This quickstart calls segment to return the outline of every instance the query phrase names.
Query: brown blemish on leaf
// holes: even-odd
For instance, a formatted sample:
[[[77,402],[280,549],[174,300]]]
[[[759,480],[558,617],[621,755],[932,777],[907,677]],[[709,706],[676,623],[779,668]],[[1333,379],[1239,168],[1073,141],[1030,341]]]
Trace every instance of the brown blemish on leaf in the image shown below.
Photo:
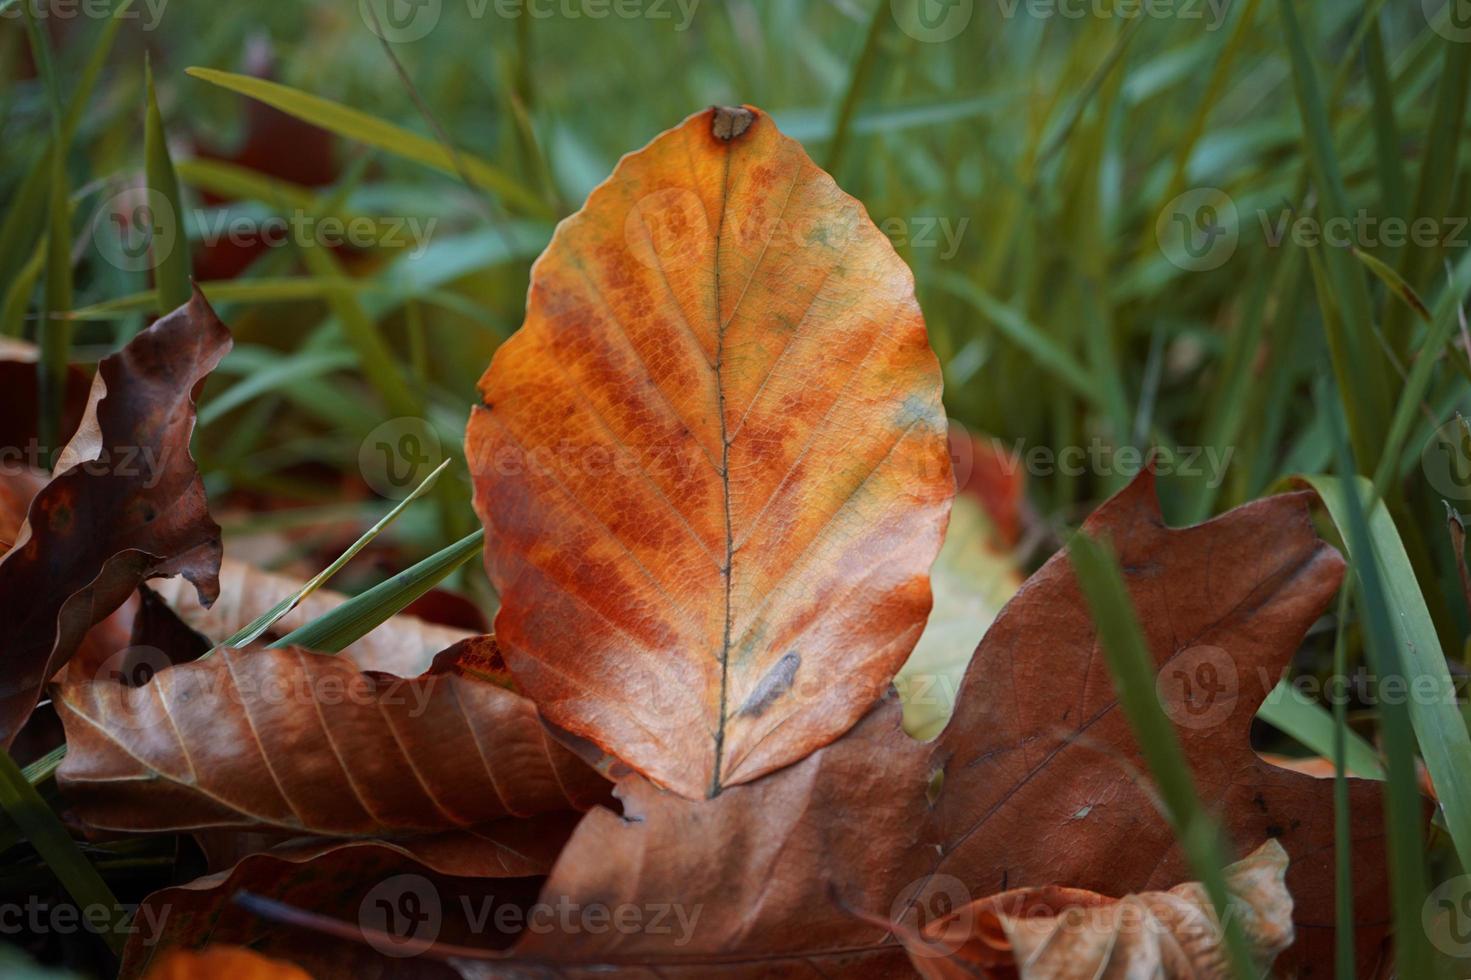
[[[712,111],[711,131],[716,138],[728,142],[741,136],[749,129],[755,119],[754,112],[744,107],[715,106]]]

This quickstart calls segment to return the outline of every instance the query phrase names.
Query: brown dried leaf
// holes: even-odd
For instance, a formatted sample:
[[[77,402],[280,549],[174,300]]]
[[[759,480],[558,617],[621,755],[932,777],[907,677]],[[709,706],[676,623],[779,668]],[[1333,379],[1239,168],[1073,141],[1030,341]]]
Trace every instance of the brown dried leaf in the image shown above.
[[[1170,889],[1112,898],[1091,891],[1055,886],[1014,890],[979,900],[927,925],[920,933],[899,932],[916,970],[927,980],[985,976],[1003,980],[1119,980],[1144,976],[1160,980],[1232,980],[1230,964],[1221,929],[1208,894],[1199,882],[1190,882]],[[1250,856],[1224,869],[1232,920],[1237,923],[1257,965],[1266,967],[1293,942],[1292,901],[1284,882],[1288,864],[1287,854],[1275,840],[1266,841]]]
[[[99,365],[84,418],[56,464],[55,476],[35,497],[14,546],[0,561],[0,622],[5,622],[3,679],[0,683],[0,745],[9,745],[29,715],[45,682],[67,663],[90,628],[120,606],[146,578],[181,574],[194,584],[203,603],[217,596],[221,532],[208,513],[203,486],[189,452],[197,388],[230,347],[229,333],[197,291],[189,303],[157,321]]]
[[[143,901],[133,919],[137,931],[129,937],[120,975],[137,978],[168,950],[211,944],[242,944],[309,970],[316,980],[355,980],[377,976],[444,976],[450,972],[438,964],[383,955],[401,952],[385,944],[340,941],[263,918],[235,901],[245,891],[370,927],[397,926],[403,939],[477,940],[488,947],[507,945],[513,936],[494,931],[495,916],[484,911],[506,904],[524,905],[535,899],[536,876],[546,873],[572,826],[572,816],[555,815],[535,822],[510,820],[493,823],[474,833],[456,832],[403,842],[367,841],[311,842],[287,845],[246,857],[227,871],[152,893]]]
[[[103,679],[55,687],[56,708],[66,729],[70,749],[57,781],[82,820],[99,829],[118,831],[196,830],[208,828],[271,829],[328,836],[398,836],[470,828],[503,817],[584,808],[606,797],[606,783],[547,734],[531,702],[496,685],[440,673],[405,679],[358,669],[338,657],[292,649],[252,651],[221,650],[205,659],[160,670],[149,684],[132,689]]]
[[[525,324],[494,355],[466,436],[478,510],[487,530],[486,564],[503,600],[494,629],[518,684],[553,722],[685,796],[711,795],[788,765],[842,734],[872,706],[918,639],[931,604],[927,570],[938,552],[953,491],[938,361],[929,347],[910,272],[863,210],[761,111],[748,107],[704,110],[623,159],[614,173],[558,231],[533,270]]]
[[[686,801],[634,776],[618,784],[624,814],[595,809],[584,818],[547,884],[542,900],[641,906],[656,900],[700,910],[697,931],[685,944],[649,931],[526,936],[511,963],[465,970],[545,969],[563,976],[903,976],[908,962],[893,932],[850,915],[852,909],[911,930],[982,895],[1057,882],[1113,894],[1163,889],[1189,877],[1187,864],[1158,805],[1098,645],[1095,629],[1065,555],[1057,555],[1024,585],[987,633],[967,672],[953,719],[936,741],[920,744],[902,733],[898,700],[889,697],[843,738],[794,766],[705,802]],[[1292,494],[1250,503],[1199,527],[1168,529],[1148,473],[1093,514],[1085,528],[1112,541],[1160,673],[1160,691],[1203,799],[1216,809],[1235,854],[1246,854],[1275,837],[1292,860],[1287,874],[1298,941],[1288,956],[1303,977],[1327,975],[1334,920],[1332,783],[1270,766],[1252,752],[1248,735],[1257,708],[1342,580],[1343,561],[1315,535],[1306,494]],[[1379,963],[1389,921],[1380,784],[1350,781],[1357,940],[1363,976]]]

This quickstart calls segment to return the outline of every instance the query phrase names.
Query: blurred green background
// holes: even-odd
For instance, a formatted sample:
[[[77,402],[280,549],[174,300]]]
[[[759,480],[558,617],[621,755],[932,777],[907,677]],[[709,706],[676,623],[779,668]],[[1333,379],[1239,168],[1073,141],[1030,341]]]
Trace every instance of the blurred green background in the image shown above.
[[[1308,248],[1280,232],[1323,216],[1277,2],[1055,0],[374,0],[241,6],[167,0],[133,3],[85,92],[114,3],[40,4],[60,103],[77,114],[65,157],[76,352],[96,357],[147,322],[152,271],[107,260],[108,238],[146,236],[136,212],[145,178],[145,53],[152,59],[161,121],[179,175],[194,272],[236,332],[239,347],[209,391],[200,446],[216,497],[242,503],[241,531],[262,526],[250,493],[271,498],[270,527],[379,506],[357,471],[364,439],[386,419],[429,418],[443,453],[455,453],[474,382],[498,342],[519,324],[529,267],[556,219],[574,209],[622,155],[706,104],[748,102],[766,109],[863,203],[914,269],[954,419],[1021,452],[1039,525],[1060,534],[1139,466],[1123,448],[1183,447],[1165,487],[1171,517],[1192,520],[1263,493],[1285,474],[1326,468],[1332,448],[1312,391],[1331,361]],[[1444,217],[1468,210],[1458,154],[1463,139],[1466,45],[1438,3],[1333,3],[1294,3],[1350,208],[1376,219],[1434,217],[1439,241],[1396,249],[1362,233],[1354,241],[1405,277],[1432,307],[1471,234]],[[43,163],[52,130],[47,88],[37,76],[18,2],[0,20],[6,224],[0,246],[6,333],[35,338],[45,304],[45,184],[22,185]],[[1363,263],[1353,263],[1373,308],[1345,319],[1345,332],[1370,326],[1350,349],[1348,397],[1365,400],[1379,439],[1419,338],[1428,329]],[[194,66],[266,78],[420,135],[442,166],[403,158],[390,131],[378,147],[306,126],[184,69]],[[268,247],[249,231],[271,214],[315,221],[331,215],[376,217],[368,248],[321,249],[299,231]],[[1426,437],[1463,399],[1467,352],[1460,343],[1443,351],[1399,474],[1412,478]],[[443,490],[437,522],[413,514],[396,533],[415,554],[470,527],[465,485]],[[1422,571],[1450,572],[1439,502],[1412,493],[1406,506]],[[237,221],[246,244],[218,240]],[[1464,628],[1464,610],[1437,613]]]

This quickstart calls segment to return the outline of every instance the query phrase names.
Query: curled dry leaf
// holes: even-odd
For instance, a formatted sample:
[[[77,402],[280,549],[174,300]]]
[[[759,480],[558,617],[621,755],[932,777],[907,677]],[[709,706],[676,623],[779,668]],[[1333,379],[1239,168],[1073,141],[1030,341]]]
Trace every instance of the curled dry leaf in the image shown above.
[[[246,948],[235,946],[213,946],[200,950],[173,950],[148,972],[147,980],[214,980],[221,977],[229,977],[233,980],[313,980],[310,974],[291,964],[265,957]]]
[[[1090,891],[1057,886],[1013,890],[977,901],[926,925],[920,933],[899,932],[916,970],[927,980],[985,976],[1003,980],[1106,980],[1146,976],[1158,980],[1231,980],[1232,974],[1222,932],[1209,897],[1201,883],[1191,882],[1168,890],[1112,898]],[[1266,967],[1293,942],[1292,899],[1285,886],[1288,855],[1275,840],[1268,840],[1248,857],[1224,869],[1232,920],[1237,923],[1256,964]]]
[[[872,706],[916,642],[931,604],[927,571],[938,550],[953,490],[938,362],[928,344],[909,271],[863,210],[761,112],[750,107],[702,111],[626,158],[577,214],[563,222],[533,270],[525,324],[495,352],[466,436],[477,508],[487,529],[486,565],[504,601],[494,628],[518,684],[554,723],[685,796],[713,795],[791,763],[842,734]]]
[[[220,599],[207,608],[179,581],[162,581],[153,588],[188,625],[219,644],[302,587],[304,580],[259,569],[247,563],[225,559],[220,568]],[[475,634],[469,631],[439,625],[402,613],[387,620],[339,653],[364,670],[384,671],[405,678],[427,671],[437,652]],[[272,627],[272,636],[281,636],[326,614],[347,600],[347,596],[328,589],[318,589]]]
[[[383,956],[399,951],[358,941],[342,941],[262,918],[236,901],[241,892],[261,896],[404,937],[506,946],[511,940],[507,918],[495,916],[501,906],[523,907],[535,899],[535,876],[545,874],[572,825],[572,816],[556,815],[537,822],[506,820],[469,832],[441,835],[436,848],[411,848],[385,841],[316,842],[283,846],[247,857],[229,870],[152,893],[138,907],[120,971],[122,978],[138,978],[176,949],[212,944],[240,944],[306,968],[316,980],[354,980],[377,976],[446,975],[441,966]]]
[[[221,532],[208,513],[203,485],[188,449],[195,418],[194,398],[203,380],[230,348],[229,333],[197,291],[190,301],[135,336],[121,351],[100,362],[83,420],[57,462],[53,479],[35,495],[14,546],[0,561],[0,621],[6,624],[0,685],[0,744],[8,746],[33,709],[42,687],[71,657],[89,629],[121,605],[146,578],[181,574],[195,585],[202,603],[217,596]]]
[[[705,802],[684,801],[635,776],[618,784],[624,814],[597,809],[586,815],[546,884],[542,900],[641,906],[659,900],[701,910],[697,930],[684,944],[649,930],[526,936],[514,952],[530,973],[544,965],[563,976],[829,976],[886,977],[906,974],[908,960],[892,931],[853,916],[852,909],[911,930],[982,895],[1054,882],[1113,895],[1166,888],[1190,877],[1187,865],[1159,808],[1066,555],[1057,555],[1028,581],[998,617],[971,661],[951,722],[934,742],[920,743],[903,733],[897,699],[886,699],[844,737],[794,766]],[[1216,809],[1235,854],[1247,854],[1272,837],[1287,851],[1297,944],[1289,954],[1302,976],[1327,976],[1334,920],[1332,783],[1269,766],[1252,751],[1248,735],[1257,708],[1342,580],[1343,561],[1315,535],[1306,494],[1284,495],[1248,504],[1200,526],[1174,531],[1161,519],[1152,476],[1145,473],[1088,519],[1087,531],[1111,540],[1159,670],[1159,690],[1203,798]],[[1350,781],[1356,928],[1363,976],[1380,961],[1388,918],[1380,785]],[[466,975],[515,969],[514,962],[465,966]]]
[[[80,818],[93,827],[116,831],[196,830],[209,828],[270,829],[329,836],[397,836],[470,828],[499,818],[583,808],[606,797],[606,783],[546,733],[531,702],[498,686],[445,673],[407,679],[359,670],[340,658],[293,649],[243,652],[224,649],[204,659],[163,669],[146,685],[132,689],[104,679],[55,687],[54,700],[66,731],[70,752],[57,774],[59,784]]]

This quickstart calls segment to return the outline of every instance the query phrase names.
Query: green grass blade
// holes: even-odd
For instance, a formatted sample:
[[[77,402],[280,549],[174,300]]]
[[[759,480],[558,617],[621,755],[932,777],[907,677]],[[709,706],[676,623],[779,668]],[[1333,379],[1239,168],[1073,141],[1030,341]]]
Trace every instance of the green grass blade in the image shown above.
[[[1047,331],[1030,322],[1012,307],[993,297],[973,281],[953,272],[942,270],[932,276],[931,283],[962,299],[981,313],[1005,338],[1025,351],[1041,366],[1081,398],[1101,408],[1107,408],[1100,392],[1087,369],[1065,349],[1058,345]]]
[[[421,417],[424,413],[421,399],[414,393],[399,366],[398,359],[383,337],[374,318],[365,308],[352,288],[329,286],[327,297],[347,339],[356,351],[361,369],[371,385],[378,391],[388,409],[396,415]],[[340,263],[328,249],[313,242],[303,243],[301,253],[308,268],[318,280],[336,283],[346,278]]]
[[[145,160],[145,176],[154,223],[152,230],[155,266],[153,270],[157,295],[157,311],[162,313],[186,304],[192,295],[189,244],[184,228],[184,213],[178,178],[168,149],[162,117],[158,105],[150,61],[145,63],[146,99],[144,138]]]
[[[1274,726],[1323,758],[1332,759],[1336,756],[1335,741],[1336,737],[1334,716],[1287,681],[1282,681],[1271,691],[1258,712],[1258,717]],[[1354,774],[1363,778],[1384,779],[1384,769],[1378,753],[1372,745],[1351,730],[1345,739],[1348,769]],[[1335,707],[1343,701],[1342,697],[1334,699]]]
[[[357,358],[352,352],[343,350],[329,350],[318,352],[303,352],[254,369],[241,381],[212,398],[199,409],[197,418],[200,428],[210,425],[231,411],[264,394],[336,371],[345,370],[357,364]]]
[[[1394,90],[1387,66],[1379,15],[1373,11],[1371,20],[1365,21],[1364,48],[1365,68],[1371,94],[1378,176],[1385,209],[1388,214],[1407,217],[1408,198],[1394,100]]]
[[[1414,199],[1410,212],[1403,219],[1429,218],[1439,221],[1452,212],[1471,77],[1471,44],[1448,38],[1444,41],[1444,61],[1438,84]],[[1423,289],[1434,274],[1440,248],[1407,247],[1400,253],[1399,274],[1407,283]],[[1409,331],[1408,312],[1392,306],[1385,315],[1385,333],[1400,350],[1406,349]]]
[[[194,187],[226,199],[255,200],[274,205],[293,208],[316,215],[321,214],[319,197],[310,190],[290,182],[268,176],[239,165],[217,160],[197,159],[178,162],[175,168],[180,180]]]
[[[295,646],[322,652],[337,653],[401,611],[440,582],[456,569],[481,552],[485,532],[481,530],[473,533],[337,607],[325,615],[293,631],[272,644],[273,648]]]
[[[1466,257],[1453,276],[1451,286],[1445,290],[1434,314],[1428,317],[1430,325],[1421,348],[1402,391],[1387,434],[1379,453],[1373,484],[1376,496],[1384,496],[1397,472],[1402,451],[1416,418],[1441,352],[1450,341],[1459,321],[1460,299],[1471,286],[1471,257]]]
[[[1422,620],[1431,648],[1406,647],[1391,623],[1403,624],[1412,615],[1405,588],[1420,598],[1402,550],[1382,503],[1374,506],[1388,526],[1372,527],[1364,505],[1367,496],[1339,417],[1326,396],[1318,401],[1334,426],[1342,481],[1335,486],[1327,477],[1314,482],[1344,536],[1352,558],[1365,625],[1365,648],[1371,667],[1380,678],[1380,691],[1392,677],[1409,682],[1409,708],[1399,698],[1381,697],[1381,729],[1388,761],[1388,784],[1385,799],[1397,970],[1401,977],[1429,976],[1429,950],[1419,916],[1426,894],[1422,825],[1422,806],[1414,754],[1414,737],[1418,735],[1428,768],[1433,754],[1439,757],[1455,733],[1464,744],[1467,735],[1427,611]],[[1457,784],[1451,801],[1442,800],[1454,840],[1457,835],[1451,808],[1465,806],[1464,786]],[[1380,561],[1395,559],[1396,551],[1405,577],[1396,582]],[[1430,697],[1422,697],[1422,689],[1414,685],[1423,676],[1433,676],[1440,674]],[[1470,758],[1457,754],[1460,779],[1471,778]],[[1438,712],[1427,721],[1426,709],[1434,709],[1439,701],[1450,715]],[[1471,826],[1459,827],[1463,835]]]
[[[1167,815],[1196,876],[1205,887],[1224,930],[1228,954],[1235,977],[1242,978],[1257,976],[1237,918],[1229,914],[1229,900],[1223,870],[1229,859],[1215,820],[1202,809],[1189,765],[1157,695],[1154,664],[1116,560],[1107,545],[1079,532],[1068,543],[1068,555],[1098,630],[1100,644],[1107,659],[1122,708],[1159,789]]]
[[[409,505],[429,491],[452,460],[446,459],[408,495],[372,526],[334,561],[305,583],[301,588],[255,619],[215,648],[226,647],[236,648],[245,646],[255,641],[284,616],[291,612],[306,598],[323,586],[354,557],[402,514]]]
[[[38,325],[40,348],[38,395],[38,437],[43,447],[57,447],[60,443],[67,373],[72,337],[72,324],[62,316],[72,306],[73,284],[71,262],[71,214],[65,162],[66,144],[62,138],[62,107],[48,44],[30,4],[23,6],[34,59],[44,82],[51,111],[51,151],[48,155],[47,209],[47,239],[42,317]]]
[[[80,909],[100,908],[108,918],[102,936],[114,953],[121,956],[124,940],[122,928],[123,910],[107,885],[70,835],[55,812],[49,807],[7,751],[0,750],[0,806],[31,843]]]
[[[554,217],[552,210],[537,194],[501,169],[488,162],[465,153],[451,154],[439,143],[350,107],[270,81],[218,70],[194,67],[186,70],[191,76],[264,103],[348,139],[376,147],[458,177],[457,160],[475,183],[496,192],[502,199],[528,213],[547,218]]]
[[[1357,477],[1352,486],[1333,476],[1312,476],[1303,479],[1317,492],[1344,538],[1355,566],[1362,570],[1372,564],[1371,574],[1393,616],[1389,620],[1391,644],[1385,654],[1386,664],[1396,664],[1401,656],[1410,692],[1408,715],[1424,761],[1445,814],[1447,828],[1463,867],[1471,868],[1471,739],[1457,705],[1455,690],[1438,637],[1393,520],[1367,480]],[[1352,532],[1355,512],[1367,512],[1365,535]],[[1394,776],[1394,758],[1390,757],[1390,776]],[[1387,731],[1390,705],[1385,705]]]
[[[1349,250],[1363,265],[1422,320],[1428,323],[1432,319],[1430,311],[1418,293],[1389,265],[1357,247],[1353,247]]]
[[[37,158],[16,190],[11,204],[0,227],[0,282],[9,281],[39,239],[38,231],[43,225],[50,171],[49,159],[53,149],[48,146]],[[132,1],[125,0],[102,27],[62,118],[60,145],[64,148],[69,146]]]
[[[1341,391],[1355,393],[1346,403],[1351,438],[1361,465],[1368,465],[1383,444],[1384,420],[1388,418],[1390,387],[1384,363],[1373,351],[1372,301],[1362,271],[1341,248],[1322,249],[1322,260],[1331,295],[1337,298],[1339,337],[1332,338],[1338,351],[1332,361]],[[1296,0],[1279,0],[1280,17],[1287,40],[1309,169],[1318,193],[1320,214],[1325,228],[1332,222],[1352,221],[1341,170],[1334,147],[1330,119],[1323,100],[1314,64],[1298,17]]]
[[[843,99],[839,107],[833,126],[833,134],[824,164],[824,169],[834,175],[838,174],[850,138],[852,121],[861,93],[877,59],[880,40],[887,24],[893,16],[887,3],[875,4],[860,53],[853,65]]]
[[[36,284],[40,279],[48,253],[48,240],[43,240],[30,258],[21,268],[7,290],[0,311],[0,337],[20,337],[24,334],[25,318]]]

